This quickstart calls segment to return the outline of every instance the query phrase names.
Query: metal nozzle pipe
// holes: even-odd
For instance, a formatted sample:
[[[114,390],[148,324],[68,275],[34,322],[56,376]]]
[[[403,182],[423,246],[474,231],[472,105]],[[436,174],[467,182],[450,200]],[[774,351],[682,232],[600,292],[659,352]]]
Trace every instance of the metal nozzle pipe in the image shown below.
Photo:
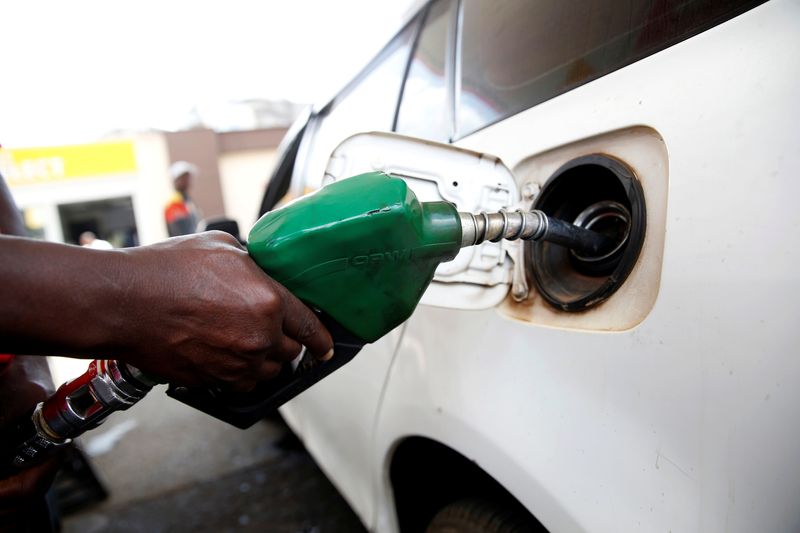
[[[0,472],[7,474],[37,462],[74,438],[99,425],[113,412],[127,409],[145,396],[156,383],[134,367],[114,360],[93,360],[84,374],[61,385],[55,393],[35,407],[33,413],[17,421],[14,435],[0,444]]]
[[[484,213],[476,214],[459,212],[462,230],[462,247],[476,245],[486,241],[497,242],[503,239],[510,240],[542,240],[562,245],[588,256],[599,255],[615,245],[611,238],[594,231],[585,229],[559,219],[550,217],[540,210],[506,212],[504,209],[496,213]]]

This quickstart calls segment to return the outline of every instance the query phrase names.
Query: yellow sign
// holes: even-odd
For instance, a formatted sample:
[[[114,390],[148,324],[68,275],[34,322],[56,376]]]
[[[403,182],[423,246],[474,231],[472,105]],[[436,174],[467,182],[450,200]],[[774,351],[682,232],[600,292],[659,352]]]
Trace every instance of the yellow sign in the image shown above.
[[[5,149],[0,150],[0,170],[10,186],[18,186],[99,177],[103,176],[134,173],[137,169],[133,142],[128,141],[39,148]]]

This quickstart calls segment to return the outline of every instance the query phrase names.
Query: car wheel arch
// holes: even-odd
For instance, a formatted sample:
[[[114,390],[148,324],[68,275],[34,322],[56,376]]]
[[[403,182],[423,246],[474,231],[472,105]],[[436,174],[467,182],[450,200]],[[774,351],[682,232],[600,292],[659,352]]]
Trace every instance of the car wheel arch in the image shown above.
[[[477,498],[503,507],[523,516],[532,526],[532,531],[547,532],[535,516],[514,496],[476,462],[444,443],[424,436],[409,436],[396,443],[387,462],[387,473],[392,492],[395,511],[400,531],[423,531],[438,512],[449,504],[468,498]]]

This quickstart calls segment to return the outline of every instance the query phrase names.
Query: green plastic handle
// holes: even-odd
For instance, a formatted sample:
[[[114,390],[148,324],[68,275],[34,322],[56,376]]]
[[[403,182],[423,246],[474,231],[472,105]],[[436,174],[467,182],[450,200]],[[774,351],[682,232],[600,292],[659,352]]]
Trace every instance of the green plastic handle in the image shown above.
[[[248,252],[261,268],[311,307],[324,311],[347,329],[367,342],[375,341],[403,322],[411,315],[432,279],[436,268],[441,262],[453,260],[460,248],[461,226],[456,207],[446,202],[420,203],[404,181],[380,172],[373,172],[338,181],[261,217],[249,232]]]

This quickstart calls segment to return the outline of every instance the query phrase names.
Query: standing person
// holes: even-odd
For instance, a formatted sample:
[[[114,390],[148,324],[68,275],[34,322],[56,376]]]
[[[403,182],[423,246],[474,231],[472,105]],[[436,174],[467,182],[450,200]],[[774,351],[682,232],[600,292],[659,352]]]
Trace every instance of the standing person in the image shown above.
[[[189,195],[189,191],[192,181],[197,177],[198,171],[196,166],[185,161],[178,161],[171,165],[170,172],[173,182],[174,193],[166,207],[164,214],[169,236],[171,237],[195,233],[199,219],[197,210]]]

